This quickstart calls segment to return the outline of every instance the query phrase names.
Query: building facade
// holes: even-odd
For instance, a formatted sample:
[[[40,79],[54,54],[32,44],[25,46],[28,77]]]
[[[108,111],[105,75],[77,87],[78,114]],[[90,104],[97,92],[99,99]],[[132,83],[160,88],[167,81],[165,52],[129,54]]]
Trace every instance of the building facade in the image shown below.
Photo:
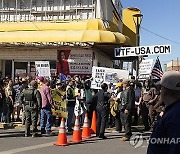
[[[167,63],[167,71],[172,71],[172,70],[176,71],[180,71],[180,61],[178,60],[172,60],[171,62]]]
[[[122,34],[123,29],[122,14],[122,6],[120,0],[13,0],[15,1],[7,0],[2,0],[0,7],[0,30],[1,28],[0,37],[0,70],[4,76],[8,75],[13,77],[16,75],[24,76],[29,75],[35,76],[35,61],[50,61],[51,70],[53,73],[57,72],[57,57],[58,51],[71,51],[74,53],[91,53],[91,58],[92,66],[96,66],[113,67],[114,47],[127,46],[131,45],[130,39]]]

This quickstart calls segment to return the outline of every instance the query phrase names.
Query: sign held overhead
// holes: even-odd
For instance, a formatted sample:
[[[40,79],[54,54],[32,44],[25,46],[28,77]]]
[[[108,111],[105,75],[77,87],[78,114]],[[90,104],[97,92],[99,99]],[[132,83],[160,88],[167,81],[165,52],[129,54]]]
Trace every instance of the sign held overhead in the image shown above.
[[[171,45],[156,45],[154,46],[145,46],[129,47],[125,47],[115,48],[114,51],[115,57],[122,57],[137,56],[153,55],[164,54],[171,54]]]

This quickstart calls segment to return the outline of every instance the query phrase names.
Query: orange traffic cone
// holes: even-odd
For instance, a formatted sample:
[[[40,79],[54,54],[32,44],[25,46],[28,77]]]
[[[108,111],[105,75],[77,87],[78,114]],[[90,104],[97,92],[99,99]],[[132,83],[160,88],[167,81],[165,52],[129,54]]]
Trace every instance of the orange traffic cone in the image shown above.
[[[57,142],[54,143],[54,145],[60,146],[64,146],[68,145],[66,132],[65,125],[65,120],[63,117],[61,120],[61,124],[59,130],[58,139],[57,137]]]
[[[89,126],[88,118],[88,114],[86,112],[83,126],[82,135],[82,137],[85,138],[90,138],[91,136],[91,132]]]
[[[79,116],[76,116],[75,124],[73,134],[71,141],[72,142],[73,142],[77,143],[82,142],[82,138],[81,133],[79,121]]]
[[[97,112],[93,111],[93,114],[91,128],[91,133],[96,134],[96,124],[97,120],[96,113]]]

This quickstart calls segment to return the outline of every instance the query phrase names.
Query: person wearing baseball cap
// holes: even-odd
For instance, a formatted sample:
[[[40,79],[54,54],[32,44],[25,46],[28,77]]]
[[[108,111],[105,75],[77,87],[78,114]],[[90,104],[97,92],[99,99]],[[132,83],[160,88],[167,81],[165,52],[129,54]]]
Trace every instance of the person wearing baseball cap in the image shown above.
[[[165,73],[164,74],[160,82],[161,86],[161,98],[163,102],[164,102],[166,106],[164,114],[160,120],[158,122],[151,136],[147,152],[147,154],[152,154],[156,153],[161,154],[180,154],[180,119],[179,121],[180,113],[180,72],[176,71],[170,71]],[[158,142],[158,140],[160,140],[163,142]]]

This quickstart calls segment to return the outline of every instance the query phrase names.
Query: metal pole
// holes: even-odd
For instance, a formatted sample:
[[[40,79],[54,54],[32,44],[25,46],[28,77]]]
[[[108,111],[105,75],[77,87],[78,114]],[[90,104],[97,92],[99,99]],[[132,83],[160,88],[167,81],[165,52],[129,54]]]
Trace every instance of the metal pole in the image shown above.
[[[1,6],[2,8],[1,14],[2,16],[2,22],[4,18],[3,16],[3,13],[4,1],[2,0]]]
[[[29,20],[31,20],[32,7],[32,0],[30,2],[30,13],[29,18],[30,16]]]
[[[77,7],[77,0],[76,1],[76,21],[77,19],[77,12],[78,14],[77,10],[78,12]]]
[[[179,70],[179,61],[177,56],[177,62],[178,72]]]
[[[174,66],[173,65],[173,59],[172,62],[172,71]]]
[[[14,62],[14,58],[12,61],[12,80],[14,80],[15,74]]]
[[[47,11],[46,13],[47,9],[47,0],[45,0],[45,20],[47,20]]]
[[[139,22],[139,17],[137,17],[136,30],[136,46],[139,46],[140,42],[140,38],[139,31],[140,27]],[[136,63],[136,80],[138,78],[139,72],[139,56],[137,56]]]

